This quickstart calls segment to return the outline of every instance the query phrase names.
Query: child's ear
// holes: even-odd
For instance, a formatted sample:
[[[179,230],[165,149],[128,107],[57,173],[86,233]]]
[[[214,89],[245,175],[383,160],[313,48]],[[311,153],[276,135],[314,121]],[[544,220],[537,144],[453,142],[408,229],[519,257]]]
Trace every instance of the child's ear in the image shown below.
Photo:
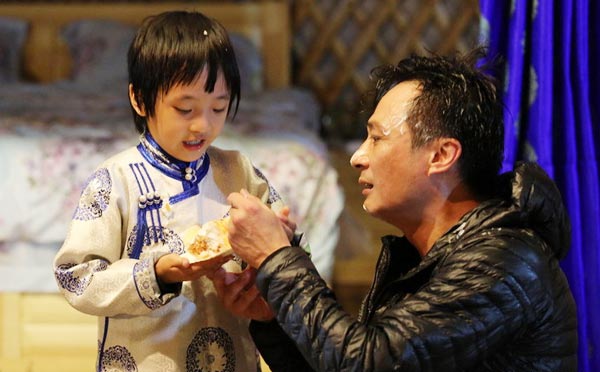
[[[139,116],[144,117],[146,116],[145,110],[143,106],[143,105],[138,103],[133,89],[133,85],[129,83],[128,89],[130,102],[132,106]]]

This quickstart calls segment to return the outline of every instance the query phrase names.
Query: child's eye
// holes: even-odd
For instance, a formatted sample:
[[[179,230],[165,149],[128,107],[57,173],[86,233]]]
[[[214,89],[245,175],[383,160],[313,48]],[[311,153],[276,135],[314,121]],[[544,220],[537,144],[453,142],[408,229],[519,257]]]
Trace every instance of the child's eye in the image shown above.
[[[175,107],[175,110],[183,114],[188,114],[192,112],[192,110],[190,109],[186,109]]]
[[[212,110],[216,113],[221,113],[225,112],[227,108],[226,107],[224,108],[218,108]]]

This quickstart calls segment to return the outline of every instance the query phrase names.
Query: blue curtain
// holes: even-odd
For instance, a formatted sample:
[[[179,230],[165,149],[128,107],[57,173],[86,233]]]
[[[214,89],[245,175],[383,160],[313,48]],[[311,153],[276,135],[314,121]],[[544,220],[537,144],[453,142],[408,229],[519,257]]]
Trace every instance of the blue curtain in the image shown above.
[[[488,46],[490,57],[499,56],[503,62],[497,76],[503,83],[505,103],[505,154],[504,170],[511,169],[516,160],[526,160],[538,162],[558,184],[570,216],[573,229],[572,246],[568,256],[560,263],[566,274],[577,304],[579,341],[578,348],[579,371],[592,372],[600,371],[600,234],[599,156],[600,150],[600,1],[594,0],[480,0],[482,43]]]

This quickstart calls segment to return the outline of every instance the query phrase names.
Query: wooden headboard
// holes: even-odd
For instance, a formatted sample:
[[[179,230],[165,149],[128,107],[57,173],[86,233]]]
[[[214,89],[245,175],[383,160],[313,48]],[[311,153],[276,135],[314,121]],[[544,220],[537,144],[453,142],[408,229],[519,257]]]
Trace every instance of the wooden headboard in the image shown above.
[[[263,2],[257,3],[205,3],[112,3],[108,2],[81,4],[0,4],[0,16],[4,16],[27,20],[29,24],[29,31],[24,50],[24,62],[23,71],[31,79],[41,82],[49,82],[68,77],[71,67],[70,56],[66,43],[60,37],[61,28],[73,20],[90,19],[107,19],[137,25],[147,16],[174,9],[197,10],[220,21],[228,31],[242,34],[250,38],[261,50],[264,66],[265,78],[264,85],[269,88],[288,87],[290,80],[291,29],[287,2]]]

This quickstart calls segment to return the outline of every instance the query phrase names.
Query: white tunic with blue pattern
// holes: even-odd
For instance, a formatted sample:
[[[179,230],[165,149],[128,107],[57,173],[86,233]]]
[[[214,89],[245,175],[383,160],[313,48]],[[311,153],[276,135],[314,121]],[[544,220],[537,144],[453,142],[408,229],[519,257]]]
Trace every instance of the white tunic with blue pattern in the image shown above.
[[[122,152],[104,162],[89,179],[82,194],[67,237],[54,262],[55,275],[61,291],[72,306],[82,312],[98,316],[98,353],[97,370],[103,371],[254,371],[258,368],[257,353],[249,334],[247,321],[233,316],[221,306],[211,282],[204,278],[177,286],[171,293],[162,293],[155,278],[154,265],[158,258],[169,252],[183,253],[182,234],[187,227],[227,216],[229,207],[226,198],[229,193],[245,188],[276,210],[284,205],[279,196],[247,158],[235,151],[226,151],[211,147],[203,158],[193,163],[179,162],[162,153],[152,138],[142,138],[140,145]]]

